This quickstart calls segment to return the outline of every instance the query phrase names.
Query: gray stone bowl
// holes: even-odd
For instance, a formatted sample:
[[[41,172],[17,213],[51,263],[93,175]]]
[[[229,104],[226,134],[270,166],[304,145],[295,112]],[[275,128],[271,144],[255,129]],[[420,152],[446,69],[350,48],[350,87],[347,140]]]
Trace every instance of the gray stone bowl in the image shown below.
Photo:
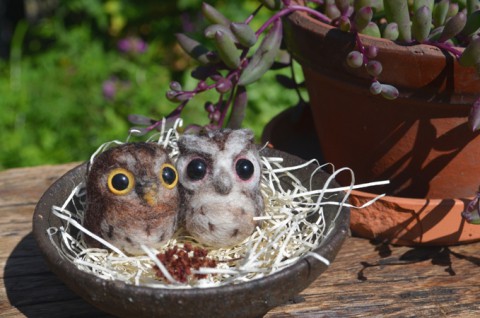
[[[51,270],[72,290],[87,301],[103,311],[121,317],[227,317],[232,318],[261,317],[274,307],[284,304],[293,298],[312,283],[328,266],[311,256],[307,256],[287,268],[265,277],[248,282],[209,288],[173,289],[132,286],[123,282],[106,280],[80,270],[68,261],[62,258],[51,243],[46,231],[49,227],[61,225],[58,219],[51,214],[52,205],[60,205],[65,201],[75,185],[83,180],[86,172],[86,163],[71,170],[54,183],[45,193],[37,204],[33,218],[33,230],[34,236]],[[332,262],[347,236],[349,225],[349,209],[344,207],[339,216],[334,219],[338,207],[326,205],[324,209],[326,223],[334,229],[315,251]],[[306,161],[299,158],[280,151],[263,149],[261,155],[284,157],[284,166],[298,165]],[[318,172],[313,181],[314,188],[322,188],[329,175],[323,172]],[[308,184],[313,167],[309,167],[294,173],[298,178]],[[343,196],[337,196],[340,201]]]

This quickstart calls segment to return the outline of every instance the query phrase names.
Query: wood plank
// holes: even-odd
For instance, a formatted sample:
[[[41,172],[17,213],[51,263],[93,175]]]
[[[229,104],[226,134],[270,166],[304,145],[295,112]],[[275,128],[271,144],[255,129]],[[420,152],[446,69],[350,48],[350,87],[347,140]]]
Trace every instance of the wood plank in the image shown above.
[[[49,165],[45,166],[22,168],[13,169],[2,171],[0,173],[0,206],[32,204],[36,204],[41,196],[48,188],[51,184],[68,171],[78,165],[80,163],[69,163],[67,164],[52,166]]]
[[[18,233],[10,233],[10,235],[0,235],[1,244],[0,245],[0,258],[6,258],[10,256],[35,256],[40,255],[40,252],[35,241],[30,231],[28,234],[24,235],[24,231],[22,231]]]
[[[28,305],[16,307],[8,308],[3,311],[0,307],[1,317],[37,317],[60,318],[70,317],[85,318],[89,318],[94,317],[99,318],[114,317],[100,311],[91,305],[81,299],[74,299],[66,301],[58,301],[45,304]]]
[[[412,248],[375,243],[359,238],[348,238],[338,256],[329,269],[290,303],[273,309],[264,317],[269,318],[306,317],[476,317],[480,311],[480,276],[478,272],[480,265],[480,243],[448,247]],[[66,317],[73,315],[77,317],[107,317],[68,289],[48,268],[38,248],[31,232],[33,211],[37,201],[50,184],[78,163],[64,165],[14,169],[0,172],[0,316],[5,317],[23,317],[27,316]]]
[[[380,252],[378,247],[358,238],[349,238],[331,267],[300,295],[305,301],[278,307],[269,312],[265,317],[287,317],[304,315],[308,317],[371,317],[373,312],[384,317],[428,317],[451,316],[474,317],[480,311],[478,275],[477,276],[480,259],[476,256],[480,247],[479,243],[468,245],[445,248],[440,247],[424,248],[390,247]]]
[[[0,258],[0,263],[3,269],[4,269],[0,275],[0,278],[7,279],[21,276],[42,275],[50,273],[50,269],[49,269],[41,255],[34,255],[36,256],[24,257],[11,257],[7,259],[3,258]]]
[[[0,225],[3,230],[3,226],[13,223],[30,223],[31,225],[34,210],[35,208],[35,204],[23,204],[25,205],[20,205],[0,206]]]

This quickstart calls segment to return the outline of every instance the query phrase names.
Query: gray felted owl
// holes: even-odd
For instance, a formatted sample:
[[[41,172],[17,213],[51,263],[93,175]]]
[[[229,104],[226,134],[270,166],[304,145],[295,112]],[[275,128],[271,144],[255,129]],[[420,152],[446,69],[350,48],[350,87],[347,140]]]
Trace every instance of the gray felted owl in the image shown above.
[[[254,134],[249,130],[244,129],[236,130],[225,129],[206,132],[200,135],[184,135],[179,139],[178,144],[180,153],[176,163],[177,169],[179,173],[180,191],[182,199],[181,212],[185,222],[186,230],[199,242],[215,247],[228,247],[239,243],[252,234],[257,224],[253,217],[262,215],[264,210],[264,202],[260,192],[261,164],[257,148],[253,142]]]
[[[99,154],[89,168],[86,184],[86,196],[87,204],[84,219],[84,227],[126,252],[134,254],[141,252],[140,245],[144,244],[153,247],[158,247],[172,237],[176,229],[179,204],[179,195],[177,185],[178,175],[165,150],[159,145],[155,143],[126,143]],[[99,243],[87,235],[83,235],[87,244],[93,247],[99,247]]]

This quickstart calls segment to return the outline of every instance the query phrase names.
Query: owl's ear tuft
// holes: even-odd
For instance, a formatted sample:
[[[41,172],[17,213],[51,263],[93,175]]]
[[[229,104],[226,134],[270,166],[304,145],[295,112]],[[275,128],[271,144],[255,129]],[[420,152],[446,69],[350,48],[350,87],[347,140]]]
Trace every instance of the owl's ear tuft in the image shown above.
[[[242,134],[243,134],[244,138],[249,141],[252,142],[254,141],[254,134],[252,130],[248,129],[241,129],[237,130]]]
[[[179,150],[181,154],[185,154],[189,152],[197,146],[200,139],[198,136],[191,134],[184,134],[179,138],[177,143]]]
[[[233,130],[229,137],[230,141],[228,142],[234,142],[242,144],[249,143],[254,143],[254,133],[249,129],[236,129],[238,130]]]

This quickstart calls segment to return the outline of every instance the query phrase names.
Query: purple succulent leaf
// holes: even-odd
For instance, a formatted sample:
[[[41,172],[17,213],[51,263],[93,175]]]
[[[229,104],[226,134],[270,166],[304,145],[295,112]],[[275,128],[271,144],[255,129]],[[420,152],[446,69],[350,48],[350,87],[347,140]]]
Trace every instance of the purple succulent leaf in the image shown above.
[[[284,4],[284,2],[280,0],[261,0],[261,1],[268,9],[273,10],[273,11],[278,10],[282,8]]]
[[[202,64],[208,64],[212,61],[209,55],[210,51],[207,48],[197,41],[182,33],[176,33],[175,36],[179,44],[186,53],[196,60]]]
[[[288,89],[293,89],[297,88],[297,84],[296,83],[292,78],[282,74],[278,74],[274,77],[276,77],[277,82],[281,84],[284,87]]]
[[[274,62],[279,50],[283,35],[283,29],[281,20],[275,20],[270,29],[263,39],[258,48],[252,56],[247,66],[243,71],[238,81],[238,84],[244,86],[252,83],[256,81],[268,71]]]
[[[360,31],[364,29],[372,19],[373,15],[373,11],[371,7],[367,6],[360,8],[354,18],[354,24],[357,31]]]
[[[215,107],[213,103],[208,101],[208,102],[205,103],[204,107],[205,111],[210,115],[207,116],[209,116],[215,111]],[[211,119],[210,117],[209,119]]]
[[[472,131],[476,131],[480,129],[480,98],[478,98],[474,103],[471,108],[470,113],[468,119],[469,125],[472,130]]]
[[[364,57],[362,53],[357,51],[352,51],[347,55],[346,60],[347,65],[351,67],[352,68],[358,68],[364,65]]]
[[[286,63],[277,61],[275,61],[272,65],[270,69],[273,70],[277,70],[286,68],[290,66],[290,63]]]
[[[220,24],[225,26],[228,27],[231,22],[228,18],[225,17],[222,13],[212,6],[207,3],[203,2],[202,5],[202,13],[205,18],[210,22],[214,24]]]
[[[382,91],[382,85],[381,83],[377,81],[373,81],[370,86],[370,91],[373,95],[377,95],[381,93]]]
[[[479,202],[480,194],[478,191],[475,197],[472,201],[470,201],[466,208],[461,214],[464,219],[469,223],[474,224],[480,224],[480,209]]]
[[[140,125],[150,125],[156,122],[157,121],[143,115],[137,114],[131,114],[129,115],[128,116],[128,121],[133,124]]]
[[[185,127],[184,132],[186,134],[199,134],[204,128],[204,127],[194,124],[190,124]]]
[[[182,89],[182,87],[180,83],[176,81],[172,81],[169,86],[171,90],[176,91],[181,91]]]
[[[217,66],[211,65],[202,65],[197,67],[191,72],[191,76],[196,79],[201,80],[205,80],[210,77],[214,75],[220,75],[220,74],[217,70]]]
[[[232,83],[229,79],[225,78],[222,78],[218,80],[215,89],[216,87],[217,92],[221,93],[222,94],[226,93],[232,89]]]
[[[378,61],[374,60],[372,60],[367,63],[366,68],[367,71],[371,76],[376,77],[380,75],[383,69],[383,68],[382,64]]]
[[[397,88],[391,85],[385,84],[380,84],[382,85],[381,94],[384,98],[391,100],[395,99],[399,96],[399,92]]]
[[[372,45],[365,48],[365,54],[367,58],[372,59],[376,58],[376,57],[378,53],[378,47]]]
[[[236,90],[229,122],[228,125],[229,128],[236,129],[241,128],[242,123],[245,117],[245,112],[248,102],[248,97],[246,88],[243,86],[238,86],[237,90]]]

